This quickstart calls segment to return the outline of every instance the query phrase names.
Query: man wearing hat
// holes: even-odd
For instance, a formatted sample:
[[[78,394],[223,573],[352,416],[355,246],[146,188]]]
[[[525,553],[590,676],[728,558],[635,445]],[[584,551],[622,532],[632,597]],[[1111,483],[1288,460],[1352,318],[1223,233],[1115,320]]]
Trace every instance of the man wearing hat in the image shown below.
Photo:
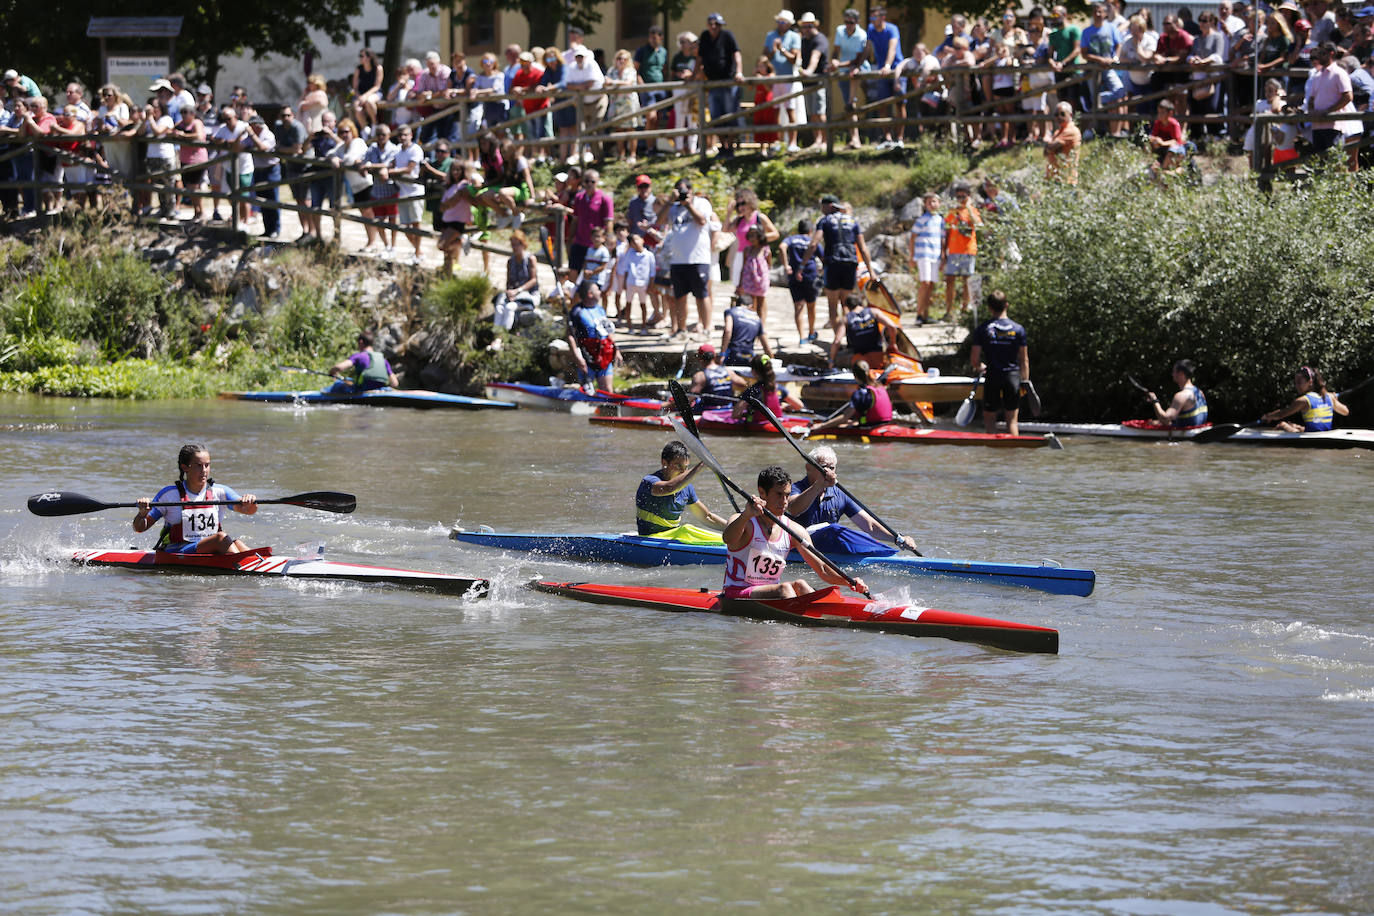
[[[202,82],[196,89],[196,116],[209,131],[218,126],[218,113],[213,98],[213,91],[210,85]]]
[[[794,79],[801,57],[801,35],[794,27],[794,17],[791,11],[785,9],[778,12],[775,18],[776,28],[768,33],[764,41],[764,54],[769,55],[775,74],[782,80],[774,85],[774,98],[797,94],[802,87]],[[801,96],[779,103],[779,123],[796,125],[805,122],[805,107]],[[789,152],[799,152],[797,132],[782,131],[782,139]]]
[[[835,196],[826,194],[820,201],[824,215],[817,223],[811,242],[802,258],[803,263],[808,262],[820,249],[822,253],[823,283],[828,305],[828,325],[832,330],[838,327],[840,319],[840,304],[857,288],[857,271],[860,257],[870,273],[874,273],[860,225]]]
[[[641,174],[635,178],[636,193],[626,205],[626,221],[630,234],[642,236],[655,224],[655,208],[657,201],[652,191],[652,183],[649,175]]]
[[[701,396],[696,406],[699,410],[727,407],[734,401],[734,386],[737,382],[741,388],[748,386],[746,380],[738,376],[729,368],[722,364],[720,354],[712,344],[704,343],[697,349],[697,357],[702,367],[693,375],[690,388],[691,393]]]
[[[725,28],[725,18],[717,11],[707,16],[707,29],[699,36],[697,52],[699,70],[707,81],[732,80],[737,83],[744,81],[741,51],[732,32]],[[733,85],[708,89],[708,104],[712,126],[737,127],[742,123],[732,116],[739,110],[739,86]],[[718,138],[722,155],[732,155],[737,141],[736,136],[727,135]]]
[[[564,85],[566,89],[586,92],[581,99],[579,133],[592,133],[605,116],[609,101],[601,90],[604,84],[604,75],[589,49],[579,43],[573,50],[573,62],[564,68]],[[599,155],[599,148],[594,155]]]
[[[829,41],[819,28],[819,23],[814,13],[806,12],[799,17],[797,24],[800,35],[799,56],[797,68],[798,75],[808,77],[824,74],[828,69],[830,50]],[[823,83],[806,84],[810,90],[804,98],[804,115],[800,121],[826,122],[827,118],[826,91]],[[817,130],[812,148],[823,148],[826,140],[826,131]]]
[[[542,82],[545,71],[535,61],[534,55],[527,50],[518,55],[518,66],[510,81],[510,91],[513,95],[520,96],[523,110],[529,118],[525,123],[529,135],[534,139],[542,139],[545,135],[546,118],[539,113],[550,104],[548,97],[531,91]]]
[[[276,138],[261,116],[254,114],[248,121],[248,130],[245,136],[253,155],[255,195],[271,203],[261,207],[264,232],[264,238],[277,239],[280,233],[280,211],[274,205],[279,199],[279,192],[276,185],[281,179],[280,159],[275,155]]]
[[[30,78],[20,74],[15,69],[7,69],[2,76],[8,92],[17,88],[22,96],[28,98],[36,98],[42,95],[41,91],[35,82]]]

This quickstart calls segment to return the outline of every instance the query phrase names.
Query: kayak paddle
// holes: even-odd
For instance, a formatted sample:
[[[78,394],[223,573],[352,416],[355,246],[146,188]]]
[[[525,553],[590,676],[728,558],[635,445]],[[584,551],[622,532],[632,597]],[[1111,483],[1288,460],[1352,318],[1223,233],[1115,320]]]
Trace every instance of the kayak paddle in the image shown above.
[[[1226,424],[1215,424],[1191,437],[1191,441],[1204,444],[1212,442],[1223,441],[1238,432],[1243,428],[1240,424],[1230,423]]]
[[[31,513],[45,517],[57,517],[91,513],[111,509],[139,508],[138,502],[103,502],[75,492],[47,492],[30,497],[26,504]],[[257,505],[276,504],[294,505],[300,507],[344,514],[351,513],[356,509],[356,496],[347,493],[324,491],[315,491],[274,499],[258,499]],[[238,501],[222,500],[206,500],[193,502],[153,502],[149,507],[164,508],[178,508],[190,505],[238,505]]]
[[[1027,403],[1033,417],[1040,417],[1042,412],[1042,403],[1037,391],[1032,381],[1025,380]]]
[[[1336,394],[1338,398],[1343,399],[1357,391],[1369,385],[1374,382],[1374,376]]]
[[[689,397],[678,381],[674,380],[670,382],[670,392],[675,406],[682,418],[682,422],[692,436],[699,438],[699,433],[696,426]],[[739,505],[736,501],[733,494],[722,478],[721,482],[722,488],[728,500],[736,512],[740,511]]]
[[[681,360],[679,368],[675,376],[675,380],[679,380],[684,376],[687,360],[687,351],[692,339],[690,335],[686,335],[684,331],[685,338],[681,355]]]
[[[958,409],[955,418],[956,426],[967,427],[972,422],[976,409],[976,397],[978,386],[984,382],[981,374],[975,380],[973,387]]]
[[[336,379],[337,377],[329,373],[303,367],[287,366],[277,366],[278,370],[285,373],[300,374],[311,374]]]
[[[716,473],[722,483],[747,500],[751,499],[751,495],[730,479],[722,467],[700,439],[689,432],[679,417],[669,417],[682,440],[692,451]],[[804,556],[810,554],[845,580],[852,590],[860,593],[873,600],[874,596],[868,591],[860,591],[857,586],[857,582],[826,556],[813,547],[798,541],[796,546]],[[763,515],[790,533],[793,529],[764,507]]]
[[[764,403],[752,396],[747,399],[753,407],[766,415],[778,429],[786,440],[808,464],[823,473],[824,469],[798,445],[780,421]],[[905,547],[901,542],[901,536],[895,529],[866,506],[857,496],[837,481],[835,487],[845,494],[863,511],[867,514],[893,537],[894,542],[918,556],[924,556],[918,549]]]

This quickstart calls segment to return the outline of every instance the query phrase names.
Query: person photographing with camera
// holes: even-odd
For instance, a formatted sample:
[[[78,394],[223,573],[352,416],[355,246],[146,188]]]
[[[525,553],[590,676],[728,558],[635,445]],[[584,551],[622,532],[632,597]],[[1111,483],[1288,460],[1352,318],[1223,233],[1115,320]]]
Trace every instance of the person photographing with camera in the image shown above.
[[[722,226],[707,196],[694,192],[690,179],[681,178],[658,204],[657,221],[669,225],[669,233],[664,243],[667,247],[673,301],[670,318],[672,337],[680,339],[687,335],[687,298],[689,294],[695,298],[698,318],[695,330],[703,341],[709,337],[712,327],[712,305],[709,293],[710,266],[715,254],[712,242],[714,234]]]

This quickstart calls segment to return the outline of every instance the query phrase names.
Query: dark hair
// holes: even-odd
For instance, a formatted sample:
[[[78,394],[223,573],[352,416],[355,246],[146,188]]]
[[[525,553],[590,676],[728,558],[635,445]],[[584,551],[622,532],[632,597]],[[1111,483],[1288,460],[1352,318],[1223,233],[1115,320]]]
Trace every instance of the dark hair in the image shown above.
[[[775,488],[780,485],[790,486],[792,479],[790,474],[781,466],[774,465],[763,468],[759,473],[757,483],[760,490],[766,492]]]
[[[371,332],[365,331],[360,331],[357,336],[357,341],[361,343],[366,347],[370,347],[373,346],[375,338]]]
[[[1046,18],[1043,9],[1039,5],[1031,8],[1027,15],[1027,20],[1028,20],[1038,17],[1042,19]]]
[[[750,364],[753,376],[761,391],[770,391],[776,388],[775,371],[770,357],[765,354],[759,353],[752,358]]]
[[[577,287],[575,295],[576,302],[579,304],[585,304],[587,291],[592,287],[596,287],[601,293],[601,286],[592,279],[584,279]]]
[[[178,454],[177,465],[178,463],[178,480],[183,482],[186,478],[184,467],[189,464],[194,457],[201,452],[209,452],[204,446],[199,444],[189,443],[182,446]]]
[[[1005,292],[999,290],[995,290],[987,294],[985,299],[985,303],[989,310],[996,314],[1001,314],[1005,312],[1008,306],[1008,301]]]
[[[854,360],[851,366],[851,371],[856,381],[862,386],[867,387],[872,383],[872,377],[869,364],[864,360]]]
[[[674,440],[667,443],[663,448],[660,455],[661,463],[665,466],[676,460],[690,457],[689,449],[680,441]]]
[[[1303,366],[1298,370],[1298,374],[1302,375],[1311,382],[1313,386],[1321,395],[1325,395],[1327,392],[1326,382],[1320,370],[1315,369],[1307,366]]]
[[[846,309],[854,309],[862,307],[866,304],[865,298],[860,294],[856,292],[850,294],[844,299],[843,304]]]
[[[798,234],[808,235],[813,232],[813,223],[808,219],[802,218],[798,224]]]
[[[1190,360],[1186,359],[1182,359],[1173,364],[1173,371],[1178,372],[1182,372],[1191,381],[1196,373],[1196,365]]]

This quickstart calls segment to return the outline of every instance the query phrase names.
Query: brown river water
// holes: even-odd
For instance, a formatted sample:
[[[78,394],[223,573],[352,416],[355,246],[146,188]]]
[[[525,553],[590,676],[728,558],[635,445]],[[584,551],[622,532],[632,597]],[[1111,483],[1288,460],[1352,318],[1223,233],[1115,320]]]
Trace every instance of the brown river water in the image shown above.
[[[278,407],[213,401],[122,403],[0,397],[0,911],[26,914],[715,912],[1121,914],[1374,913],[1374,540],[1371,454],[1068,439],[1062,452],[839,444],[841,477],[879,513],[914,532],[927,555],[1037,562],[1042,556],[1098,571],[1091,598],[873,574],[869,584],[925,604],[1057,627],[1059,656],[1023,656],[956,643],[575,603],[521,588],[531,577],[688,586],[718,584],[720,568],[637,569],[567,563],[455,545],[450,525],[544,532],[629,530],[636,480],[655,468],[664,433],[594,429],[584,418],[535,411],[423,413],[395,409]],[[123,510],[55,520],[28,515],[24,499],[49,488],[130,501],[172,481],[176,449],[186,439],[210,446],[218,480],[264,497],[326,488],[358,494],[353,516],[274,506],[233,522],[237,535],[289,552],[324,541],[329,557],[487,576],[495,587],[482,601],[389,589],[76,569],[64,560],[73,548],[147,544]],[[743,481],[769,462],[802,469],[781,441],[711,439],[713,451]],[[722,509],[720,488],[701,480],[703,499]]]

